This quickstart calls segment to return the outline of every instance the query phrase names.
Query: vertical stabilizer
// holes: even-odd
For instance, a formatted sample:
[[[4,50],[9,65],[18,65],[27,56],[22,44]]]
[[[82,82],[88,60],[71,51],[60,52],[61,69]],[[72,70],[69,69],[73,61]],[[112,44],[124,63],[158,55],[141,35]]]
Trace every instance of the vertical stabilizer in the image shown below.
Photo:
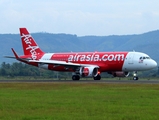
[[[43,52],[39,47],[33,38],[29,33],[26,28],[20,28],[20,34],[22,42],[23,50],[24,51],[24,55],[31,55],[33,59],[36,59],[39,54],[43,53]]]

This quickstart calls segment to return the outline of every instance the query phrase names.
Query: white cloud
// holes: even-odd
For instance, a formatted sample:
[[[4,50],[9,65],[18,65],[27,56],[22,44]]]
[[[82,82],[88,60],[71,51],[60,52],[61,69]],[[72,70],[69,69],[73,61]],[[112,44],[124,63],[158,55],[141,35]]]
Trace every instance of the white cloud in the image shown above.
[[[69,0],[48,0],[44,1],[40,0],[29,1],[11,0],[0,0],[0,24],[1,30],[0,28],[0,33],[18,33],[18,27],[27,27],[30,32],[37,32],[44,31],[52,33],[67,33],[81,35],[100,35],[123,34],[132,34],[141,33],[157,29],[159,28],[159,1],[155,0],[154,1],[144,0],[139,1],[135,0],[133,1],[121,0],[123,1],[114,0],[110,1],[106,0],[98,0],[100,1],[92,0],[86,0],[88,1],[82,0],[77,1]]]

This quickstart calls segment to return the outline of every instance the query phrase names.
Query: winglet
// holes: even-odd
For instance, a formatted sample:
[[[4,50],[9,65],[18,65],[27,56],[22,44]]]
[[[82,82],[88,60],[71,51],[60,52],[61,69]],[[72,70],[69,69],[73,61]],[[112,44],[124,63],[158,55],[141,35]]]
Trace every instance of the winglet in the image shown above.
[[[14,55],[14,57],[12,56],[3,56],[6,58],[12,58],[16,59],[20,61],[29,61],[31,59],[29,58],[20,58],[13,48],[11,48]]]
[[[19,57],[13,48],[11,48],[17,60]]]
[[[11,48],[13,53],[14,53],[14,57],[12,56],[5,56],[3,57],[7,58],[19,59],[19,57],[16,52],[15,52],[13,48]]]

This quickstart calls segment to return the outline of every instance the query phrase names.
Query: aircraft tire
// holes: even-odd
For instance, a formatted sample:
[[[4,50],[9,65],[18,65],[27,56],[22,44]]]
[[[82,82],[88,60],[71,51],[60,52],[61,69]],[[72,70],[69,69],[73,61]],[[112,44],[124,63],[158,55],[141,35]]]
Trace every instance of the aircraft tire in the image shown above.
[[[133,77],[133,80],[138,80],[138,77],[134,76],[136,77]]]
[[[80,78],[80,76],[78,75],[73,75],[72,78],[72,80],[79,80]]]
[[[101,78],[100,74],[99,76],[98,74],[95,78],[94,76],[94,80],[100,80]]]

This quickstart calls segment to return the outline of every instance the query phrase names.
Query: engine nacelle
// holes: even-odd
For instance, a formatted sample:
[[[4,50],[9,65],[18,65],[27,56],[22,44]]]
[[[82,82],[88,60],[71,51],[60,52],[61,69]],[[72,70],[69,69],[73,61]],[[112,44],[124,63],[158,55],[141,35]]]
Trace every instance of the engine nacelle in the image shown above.
[[[116,72],[112,72],[112,75],[115,77],[128,77],[129,76],[129,72],[117,71]]]
[[[96,77],[98,74],[98,68],[94,67],[81,67],[80,70],[80,75],[83,77],[88,77],[90,76],[93,77],[91,76]]]

